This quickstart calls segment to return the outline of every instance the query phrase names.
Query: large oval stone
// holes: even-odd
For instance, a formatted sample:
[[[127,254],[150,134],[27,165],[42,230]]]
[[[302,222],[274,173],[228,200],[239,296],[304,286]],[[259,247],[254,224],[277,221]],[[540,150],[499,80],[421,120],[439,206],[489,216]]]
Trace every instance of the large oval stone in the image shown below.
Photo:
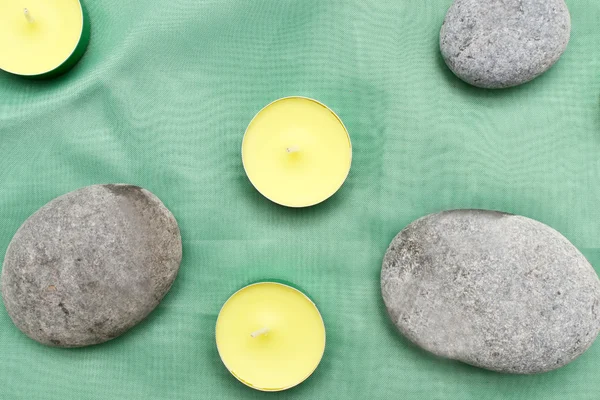
[[[159,303],[171,286],[177,274],[182,255],[181,237],[176,220],[171,213],[155,195],[140,187],[125,185],[94,185],[77,190],[52,200],[24,222],[10,243],[3,264],[1,288],[3,300],[10,317],[19,329],[34,340],[47,345],[63,347],[77,347],[101,343],[121,335],[148,315]]]
[[[456,210],[429,215],[410,224],[394,238],[384,258],[381,276],[382,295],[390,317],[402,334],[421,347],[437,355],[495,371],[526,374],[550,371],[571,362],[589,348],[600,331],[600,281],[595,271],[582,254],[563,236],[548,226],[525,217],[484,210]]]
[[[504,88],[518,85],[530,81],[545,72],[556,63],[565,50],[569,41],[571,25],[569,12],[564,0],[455,0],[447,14],[440,33],[440,49],[446,64],[458,77],[475,86],[486,88]]]

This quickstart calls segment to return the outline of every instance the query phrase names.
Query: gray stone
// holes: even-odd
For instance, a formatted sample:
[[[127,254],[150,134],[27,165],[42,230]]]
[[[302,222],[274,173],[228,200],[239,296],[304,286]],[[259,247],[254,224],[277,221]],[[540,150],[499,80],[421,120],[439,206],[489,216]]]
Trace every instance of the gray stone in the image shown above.
[[[394,238],[384,258],[381,276],[382,295],[390,317],[402,334],[419,346],[437,355],[499,372],[527,374],[549,371],[568,364],[588,349],[600,331],[600,280],[592,267],[581,253],[560,233],[541,223],[524,217],[484,210],[454,210],[426,216],[412,223]]]
[[[564,0],[455,0],[447,14],[440,33],[440,47],[444,60],[451,70],[461,79],[473,85],[484,88],[504,88],[518,85],[534,79],[552,67],[558,60],[565,50],[569,41],[571,25],[569,12]]]
[[[144,189],[128,185],[94,185],[71,192],[51,201],[26,220],[17,232],[8,247],[3,266],[1,287],[3,300],[10,317],[19,329],[34,340],[47,345],[62,347],[78,347],[101,343],[121,335],[143,319],[154,309],[169,290],[177,274],[182,256],[181,236],[175,218],[156,196]]]

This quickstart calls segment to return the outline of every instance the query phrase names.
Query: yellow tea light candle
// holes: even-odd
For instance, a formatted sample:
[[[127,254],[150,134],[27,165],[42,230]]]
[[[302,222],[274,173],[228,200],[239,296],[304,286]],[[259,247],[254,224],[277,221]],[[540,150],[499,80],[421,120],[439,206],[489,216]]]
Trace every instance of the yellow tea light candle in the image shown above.
[[[0,0],[0,69],[13,74],[31,78],[47,78],[56,76],[65,72],[75,65],[85,52],[89,41],[90,34],[89,19],[81,3],[77,0]]]
[[[219,354],[227,369],[241,382],[255,389],[263,391],[280,391],[296,386],[308,378],[317,367],[324,353],[326,337],[323,320],[315,304],[301,291],[286,284],[278,282],[259,282],[243,288],[230,297],[220,311],[216,326],[216,341]]]
[[[251,121],[245,133],[242,145],[242,158],[245,171],[250,181],[259,192],[272,201],[281,205],[292,207],[304,207],[317,204],[329,198],[341,187],[349,173],[352,156],[351,142],[347,130],[338,116],[329,108],[316,100],[303,97],[287,97],[276,101],[263,108]]]

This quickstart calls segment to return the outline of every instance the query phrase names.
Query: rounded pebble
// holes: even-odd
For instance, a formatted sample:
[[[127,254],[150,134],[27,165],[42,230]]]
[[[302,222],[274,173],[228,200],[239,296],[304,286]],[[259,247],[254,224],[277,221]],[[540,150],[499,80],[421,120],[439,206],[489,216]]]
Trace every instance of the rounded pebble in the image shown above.
[[[505,88],[519,85],[532,80],[550,69],[558,60],[565,50],[569,41],[571,25],[569,12],[564,0],[455,0],[447,14],[440,33],[440,49],[446,63],[457,76],[466,82],[482,88]]]
[[[26,220],[17,232],[9,245],[3,265],[1,286],[4,303],[13,322],[23,333],[43,344],[60,347],[79,347],[101,343],[119,336],[145,318],[159,303],[168,291],[177,275],[182,255],[181,237],[176,220],[171,213],[156,196],[143,188],[127,185],[94,185],[71,192],[51,201]]]
[[[437,355],[499,372],[526,374],[545,372],[564,366],[586,351],[600,332],[600,281],[595,271],[582,254],[562,235],[546,225],[525,217],[484,210],[454,210],[426,216],[410,224],[394,238],[384,258],[381,275],[382,294],[389,316],[400,332],[417,345]]]

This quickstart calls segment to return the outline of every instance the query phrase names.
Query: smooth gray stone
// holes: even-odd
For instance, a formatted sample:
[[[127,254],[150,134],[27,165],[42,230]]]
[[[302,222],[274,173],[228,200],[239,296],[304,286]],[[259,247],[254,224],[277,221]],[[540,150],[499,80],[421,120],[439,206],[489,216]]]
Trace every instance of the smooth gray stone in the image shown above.
[[[171,213],[156,196],[144,189],[128,185],[94,185],[71,192],[51,201],[26,220],[17,232],[8,247],[3,266],[1,287],[3,300],[10,317],[19,329],[34,340],[47,345],[61,347],[79,347],[101,343],[119,336],[142,320],[154,309],[169,290],[177,274],[182,256],[181,238],[177,222]]]
[[[499,372],[526,374],[545,372],[561,367],[574,360],[589,348],[600,331],[600,281],[595,271],[582,254],[561,234],[544,224],[521,216],[482,210],[454,210],[426,216],[410,224],[394,238],[384,258],[381,276],[382,295],[390,318],[402,334],[419,346],[437,355]]]
[[[555,64],[566,49],[570,36],[571,25],[569,12],[564,0],[455,0],[447,14],[440,33],[440,49],[446,63],[457,76],[466,82],[482,88],[505,88],[522,84],[541,75]]]

